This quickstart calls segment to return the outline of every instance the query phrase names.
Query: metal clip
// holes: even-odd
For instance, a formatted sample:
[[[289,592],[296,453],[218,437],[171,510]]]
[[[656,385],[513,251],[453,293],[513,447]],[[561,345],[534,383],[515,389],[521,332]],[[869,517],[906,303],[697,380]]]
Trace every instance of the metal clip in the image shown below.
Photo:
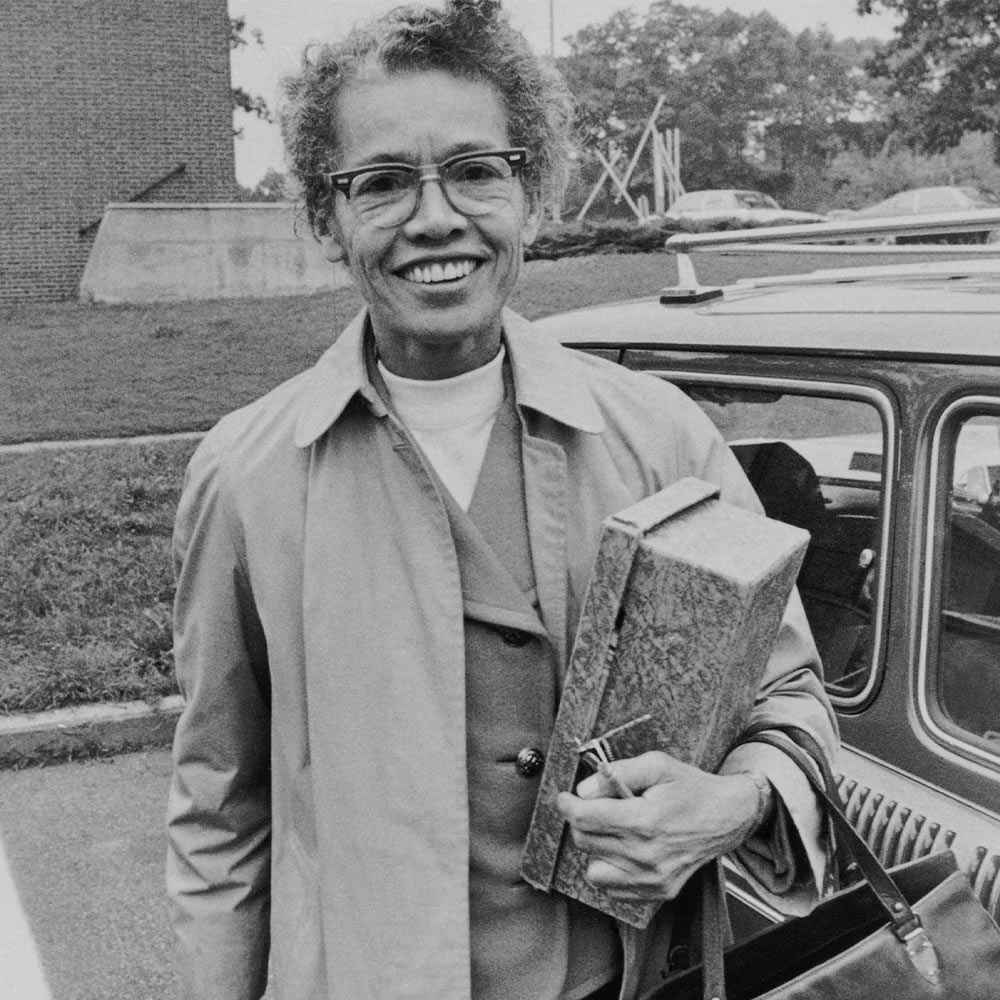
[[[916,925],[907,933],[902,938],[911,962],[924,979],[933,985],[940,985],[940,964],[937,952],[919,919],[914,915]]]
[[[614,736],[634,726],[650,721],[652,717],[649,713],[609,730],[602,735],[586,741],[576,738],[576,751],[584,762],[596,772],[604,776],[611,785],[618,798],[632,798],[634,793],[611,770],[609,765],[615,758],[609,739]]]

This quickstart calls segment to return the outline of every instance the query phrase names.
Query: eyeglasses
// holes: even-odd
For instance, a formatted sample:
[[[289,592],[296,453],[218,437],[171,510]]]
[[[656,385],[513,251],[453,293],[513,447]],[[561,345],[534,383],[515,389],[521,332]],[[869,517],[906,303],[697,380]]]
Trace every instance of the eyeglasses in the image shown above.
[[[483,216],[498,210],[512,200],[516,179],[527,162],[527,151],[524,147],[457,154],[438,164],[413,165],[402,163],[386,163],[320,174],[330,192],[342,192],[355,213],[380,228],[389,228],[403,224],[416,213],[423,183],[434,180],[439,183],[446,199],[454,210],[466,216]]]

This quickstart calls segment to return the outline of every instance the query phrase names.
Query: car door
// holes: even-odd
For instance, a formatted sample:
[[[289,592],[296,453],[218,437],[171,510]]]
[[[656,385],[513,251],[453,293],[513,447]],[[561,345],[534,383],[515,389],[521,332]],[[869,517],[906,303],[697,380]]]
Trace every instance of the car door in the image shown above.
[[[691,356],[646,350],[625,353],[624,362],[676,383],[702,406],[733,448],[770,515],[808,529],[812,540],[797,583],[824,663],[825,684],[838,713],[845,745],[836,768],[847,814],[888,866],[939,850],[954,849],[985,907],[1000,917],[1000,461],[1000,369],[936,363],[917,373],[912,362],[767,355]],[[729,872],[733,915],[738,934],[747,934],[779,915],[760,904],[736,875]],[[962,485],[983,468],[996,480],[996,490],[971,501]],[[997,386],[994,394],[975,393],[942,407],[963,385],[984,385],[984,380]]]

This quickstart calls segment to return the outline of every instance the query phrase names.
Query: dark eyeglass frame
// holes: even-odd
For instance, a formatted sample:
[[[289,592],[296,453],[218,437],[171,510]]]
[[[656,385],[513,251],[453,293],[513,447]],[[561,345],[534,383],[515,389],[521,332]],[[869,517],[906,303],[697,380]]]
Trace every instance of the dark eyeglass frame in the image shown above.
[[[500,150],[486,149],[457,154],[441,162],[418,165],[400,162],[382,162],[342,171],[321,172],[319,176],[323,179],[328,192],[340,191],[349,202],[351,184],[355,178],[371,171],[391,169],[404,171],[416,176],[418,183],[428,180],[441,180],[441,171],[463,161],[479,159],[485,156],[499,157],[505,160],[511,168],[513,177],[518,177],[528,161],[528,150],[523,146]]]

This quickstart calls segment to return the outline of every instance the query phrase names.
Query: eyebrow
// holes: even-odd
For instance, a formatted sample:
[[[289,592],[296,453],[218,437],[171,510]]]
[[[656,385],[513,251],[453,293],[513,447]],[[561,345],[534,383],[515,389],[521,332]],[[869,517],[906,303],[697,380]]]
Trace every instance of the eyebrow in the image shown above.
[[[383,164],[396,163],[414,166],[418,165],[408,153],[394,152],[378,152],[365,157],[352,167],[345,166],[339,169],[348,170]],[[454,157],[465,153],[486,152],[495,149],[504,149],[509,147],[492,145],[481,142],[462,142],[450,147],[446,153],[438,162],[444,162]]]

